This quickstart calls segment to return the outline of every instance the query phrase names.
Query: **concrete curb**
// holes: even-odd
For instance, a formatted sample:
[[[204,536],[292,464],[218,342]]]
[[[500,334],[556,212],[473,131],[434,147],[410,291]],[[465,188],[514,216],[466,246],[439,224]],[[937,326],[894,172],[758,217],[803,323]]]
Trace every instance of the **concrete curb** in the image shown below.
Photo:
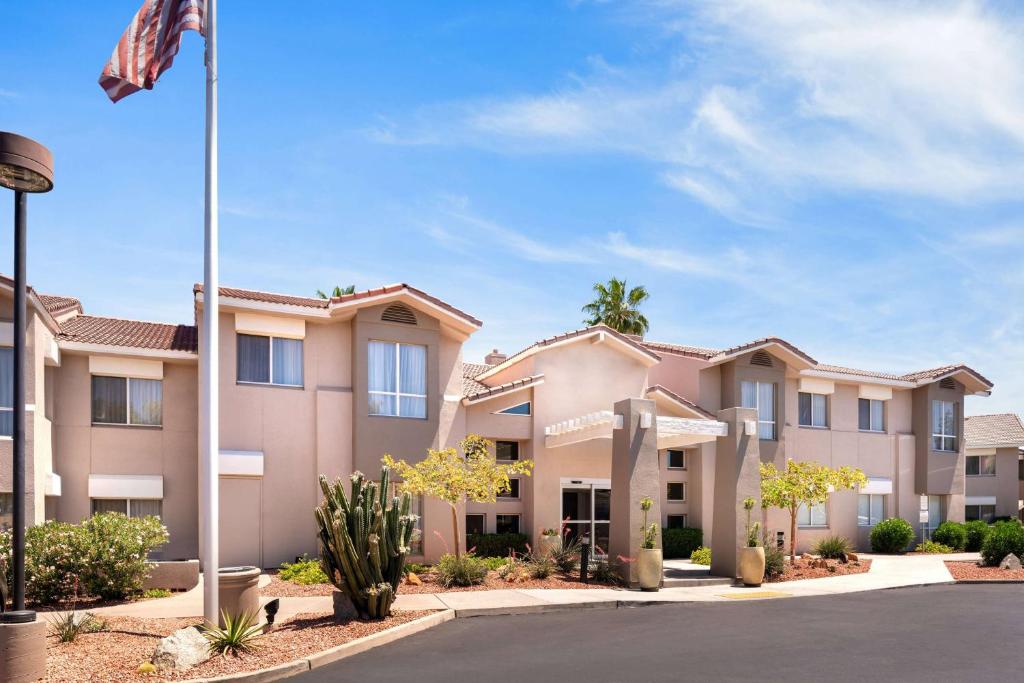
[[[1001,584],[1024,584],[1024,579],[997,579],[993,580],[977,579],[968,579],[966,580],[957,580],[953,582],[957,584],[972,585]]]

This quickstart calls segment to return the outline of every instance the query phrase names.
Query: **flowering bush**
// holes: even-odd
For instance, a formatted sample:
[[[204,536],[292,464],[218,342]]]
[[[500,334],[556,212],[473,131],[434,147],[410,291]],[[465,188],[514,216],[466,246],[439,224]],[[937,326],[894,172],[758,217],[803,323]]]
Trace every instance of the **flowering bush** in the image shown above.
[[[76,579],[84,575],[89,566],[82,528],[65,522],[48,521],[42,524],[28,528],[25,539],[26,547],[26,598],[34,603],[47,604],[73,599],[76,589]],[[9,531],[0,534],[0,550],[10,567],[12,535]],[[8,571],[8,581],[13,580],[13,571]]]

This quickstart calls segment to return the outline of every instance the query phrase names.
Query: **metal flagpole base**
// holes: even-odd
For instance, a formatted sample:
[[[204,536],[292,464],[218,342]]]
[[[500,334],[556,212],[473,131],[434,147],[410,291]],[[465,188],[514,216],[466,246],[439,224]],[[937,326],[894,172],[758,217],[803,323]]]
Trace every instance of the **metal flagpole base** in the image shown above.
[[[0,681],[7,683],[25,683],[37,681],[46,677],[46,622],[36,618],[35,612],[27,610],[20,610],[0,613]]]

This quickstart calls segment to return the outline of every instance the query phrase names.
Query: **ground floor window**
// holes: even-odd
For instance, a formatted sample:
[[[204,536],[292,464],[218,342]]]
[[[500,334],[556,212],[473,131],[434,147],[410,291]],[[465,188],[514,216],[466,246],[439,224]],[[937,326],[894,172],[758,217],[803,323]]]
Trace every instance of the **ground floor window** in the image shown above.
[[[610,489],[591,484],[563,485],[562,492],[562,512],[561,517],[564,521],[567,539],[572,540],[579,538],[584,542],[591,544],[594,554],[603,555],[607,553],[610,537]]]
[[[465,516],[465,530],[467,535],[474,534],[481,534],[485,533],[485,514],[478,514],[472,513]]]
[[[994,522],[995,514],[995,505],[965,505],[965,518],[967,521],[980,520],[990,523]]]
[[[798,509],[797,522],[799,527],[828,527],[827,503],[820,503],[811,506],[803,505]]]
[[[671,482],[667,484],[667,500],[675,502],[685,502],[685,483],[681,482]]]
[[[516,499],[520,499],[520,479],[516,478],[512,478],[509,480],[510,488],[507,490],[497,494],[497,498]]]
[[[520,533],[520,514],[496,514],[496,532],[500,534],[507,533]]]
[[[162,513],[162,500],[158,499],[92,499],[92,514],[97,514],[115,512],[134,518],[150,516],[160,517]]]
[[[666,524],[666,528],[671,529],[682,529],[687,528],[687,514],[671,514],[667,515]]]
[[[872,526],[885,519],[885,496],[880,494],[859,494],[858,499],[858,526]]]
[[[12,493],[0,493],[0,531],[9,531],[13,526],[13,502],[14,498]]]

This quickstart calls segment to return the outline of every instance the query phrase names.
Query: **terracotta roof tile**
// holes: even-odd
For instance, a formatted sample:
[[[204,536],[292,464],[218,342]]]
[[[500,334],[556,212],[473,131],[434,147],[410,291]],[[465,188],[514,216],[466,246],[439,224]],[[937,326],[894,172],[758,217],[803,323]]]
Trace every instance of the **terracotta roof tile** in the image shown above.
[[[473,378],[492,367],[486,364],[466,363],[462,363],[462,390],[463,396],[466,396],[484,391],[488,389],[487,385],[477,381]]]
[[[47,312],[53,315],[58,315],[76,309],[81,313],[83,309],[79,299],[73,297],[36,293]]]
[[[985,415],[969,416],[965,418],[965,429],[966,447],[970,448],[981,447],[1024,447],[1024,425],[1017,414],[1008,413]]]
[[[245,300],[321,309],[327,308],[330,300],[313,297],[304,297],[230,287],[219,287],[221,296]],[[196,283],[193,289],[194,293],[199,293],[203,291],[202,283]]]
[[[170,324],[81,315],[64,322],[58,338],[62,341],[170,351],[182,351],[194,353],[198,351],[198,335],[196,326]]]
[[[492,387],[485,387],[481,390],[467,394],[463,397],[472,400],[476,400],[497,395],[518,389],[531,384],[543,378],[543,374],[536,375],[517,379]]]
[[[640,341],[641,345],[656,352],[663,352],[700,358],[704,359],[708,359],[720,353],[720,350],[693,346],[651,341]]]
[[[891,373],[878,372],[874,371],[857,369],[834,365],[824,364],[818,364],[815,369],[826,372],[830,372],[883,379],[896,380],[905,379],[903,376]]]

